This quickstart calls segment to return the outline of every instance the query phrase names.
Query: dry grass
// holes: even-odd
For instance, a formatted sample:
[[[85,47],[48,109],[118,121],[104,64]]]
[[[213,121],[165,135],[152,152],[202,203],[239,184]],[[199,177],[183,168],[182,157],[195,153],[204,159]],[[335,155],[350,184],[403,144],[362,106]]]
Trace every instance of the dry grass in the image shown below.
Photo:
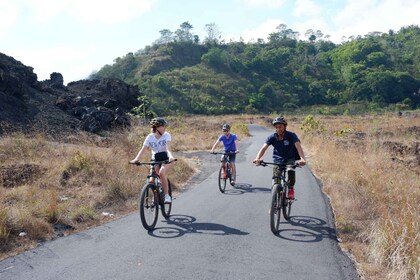
[[[420,116],[415,114],[404,117],[393,115],[386,115],[354,117],[317,118],[323,128],[305,134],[304,143],[310,158],[311,169],[324,181],[324,190],[330,197],[335,211],[337,226],[345,248],[355,256],[368,279],[419,279],[420,265],[420,209],[419,205],[420,197],[420,165],[418,149],[420,132]]]
[[[367,279],[419,279],[420,264],[419,215],[420,187],[419,180],[419,115],[413,114],[401,117],[394,115],[370,115],[355,117],[316,117],[309,122],[303,117],[287,116],[289,120],[289,129],[298,133],[302,141],[311,168],[323,182],[324,191],[329,195],[334,209],[337,227],[344,248],[353,254]],[[0,185],[0,259],[33,246],[40,240],[45,240],[78,231],[122,216],[137,210],[137,198],[148,169],[127,165],[128,160],[134,157],[149,131],[148,127],[134,125],[130,130],[115,132],[106,137],[92,138],[82,134],[70,136],[58,142],[49,142],[46,137],[39,135],[29,137],[22,134],[0,138]],[[253,123],[270,126],[271,117],[242,115],[238,116],[179,116],[166,118],[170,124],[168,130],[173,136],[173,150],[179,159],[172,169],[171,180],[176,188],[182,188],[187,180],[194,174],[196,166],[193,159],[181,156],[183,151],[198,150],[209,150],[220,134],[222,123],[231,123],[233,132],[243,139],[249,136],[246,124]],[[27,236],[19,236],[24,231]],[[104,216],[104,212],[113,214]]]

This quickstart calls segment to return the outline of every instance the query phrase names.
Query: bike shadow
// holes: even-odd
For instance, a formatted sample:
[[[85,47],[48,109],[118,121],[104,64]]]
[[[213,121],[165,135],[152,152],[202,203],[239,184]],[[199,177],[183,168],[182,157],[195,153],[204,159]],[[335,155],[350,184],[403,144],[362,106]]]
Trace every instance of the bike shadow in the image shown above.
[[[335,228],[328,226],[326,222],[322,219],[308,216],[291,216],[289,221],[281,222],[280,227],[289,223],[294,226],[294,228],[280,229],[276,235],[280,238],[292,241],[299,242],[319,242],[326,238],[331,240],[338,241],[338,240]]]
[[[244,183],[235,183],[235,186],[230,188],[227,188],[224,193],[224,194],[231,195],[239,195],[247,193],[254,193],[267,192],[271,192],[271,189],[264,187],[253,187],[253,185],[252,184]]]
[[[198,234],[221,235],[248,235],[249,233],[230,227],[221,224],[211,223],[202,223],[196,222],[196,218],[188,215],[182,215],[179,214],[175,215],[171,215],[169,219],[162,221],[167,223],[168,226],[158,227],[153,230],[148,232],[149,235],[160,238],[174,238],[183,236],[185,234]]]

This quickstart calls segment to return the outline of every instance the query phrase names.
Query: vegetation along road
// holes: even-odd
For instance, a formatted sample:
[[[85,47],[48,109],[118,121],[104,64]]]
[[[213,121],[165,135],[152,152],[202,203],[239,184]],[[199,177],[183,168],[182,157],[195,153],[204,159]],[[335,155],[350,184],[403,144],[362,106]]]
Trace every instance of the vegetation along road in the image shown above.
[[[160,215],[156,229],[152,232],[144,231],[137,213],[101,226],[69,236],[46,242],[34,249],[0,262],[0,279],[176,279],[359,279],[352,260],[341,250],[337,240],[331,209],[328,201],[308,167],[297,169],[296,201],[293,205],[291,222],[282,221],[279,234],[275,236],[270,230],[268,210],[270,197],[271,168],[253,166],[252,161],[270,131],[260,126],[250,125],[251,137],[243,142],[237,158],[237,184],[235,188],[228,186],[224,195],[217,189],[217,156],[207,153],[202,157],[207,159],[212,172],[202,180],[192,180],[188,190],[175,196],[171,217],[166,221]],[[263,157],[267,161],[271,160],[271,150]],[[207,161],[202,166],[205,170]]]

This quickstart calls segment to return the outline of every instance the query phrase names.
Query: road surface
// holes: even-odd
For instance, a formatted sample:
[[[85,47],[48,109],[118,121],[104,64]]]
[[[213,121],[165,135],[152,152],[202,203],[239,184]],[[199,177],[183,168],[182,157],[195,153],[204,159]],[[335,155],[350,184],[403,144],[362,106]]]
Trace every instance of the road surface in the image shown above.
[[[224,195],[218,189],[217,181],[219,156],[206,153],[194,153],[203,159],[202,172],[192,179],[187,190],[177,195],[173,201],[172,214],[169,220],[164,220],[160,214],[156,229],[152,232],[144,231],[137,213],[92,229],[44,243],[34,249],[0,262],[0,279],[8,280],[19,279],[45,280],[50,279],[242,279],[307,279],[316,280],[359,279],[353,261],[339,248],[329,203],[308,167],[297,169],[297,180],[295,194],[297,200],[293,205],[290,222],[282,220],[279,235],[274,235],[270,230],[268,211],[271,191],[271,167],[257,167],[251,163],[270,131],[260,126],[250,125],[252,137],[241,142],[241,152],[237,157],[237,188],[228,186]],[[271,148],[263,158],[267,161],[271,161]]]

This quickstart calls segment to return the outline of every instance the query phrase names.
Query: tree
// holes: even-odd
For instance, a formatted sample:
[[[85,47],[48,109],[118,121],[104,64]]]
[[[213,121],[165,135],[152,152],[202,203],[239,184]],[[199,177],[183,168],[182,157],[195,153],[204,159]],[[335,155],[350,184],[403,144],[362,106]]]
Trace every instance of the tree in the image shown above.
[[[157,41],[156,39],[156,44],[166,44],[173,41],[173,32],[168,29],[164,29],[159,31],[161,35],[161,36]]]
[[[182,42],[193,42],[193,35],[190,31],[194,28],[193,27],[188,21],[184,22],[180,25],[181,28],[176,30],[175,32],[176,36],[176,40]]]
[[[218,27],[215,23],[205,24],[205,30],[207,35],[204,40],[205,43],[215,44],[216,45],[218,44],[221,37],[221,33],[218,28]]]

